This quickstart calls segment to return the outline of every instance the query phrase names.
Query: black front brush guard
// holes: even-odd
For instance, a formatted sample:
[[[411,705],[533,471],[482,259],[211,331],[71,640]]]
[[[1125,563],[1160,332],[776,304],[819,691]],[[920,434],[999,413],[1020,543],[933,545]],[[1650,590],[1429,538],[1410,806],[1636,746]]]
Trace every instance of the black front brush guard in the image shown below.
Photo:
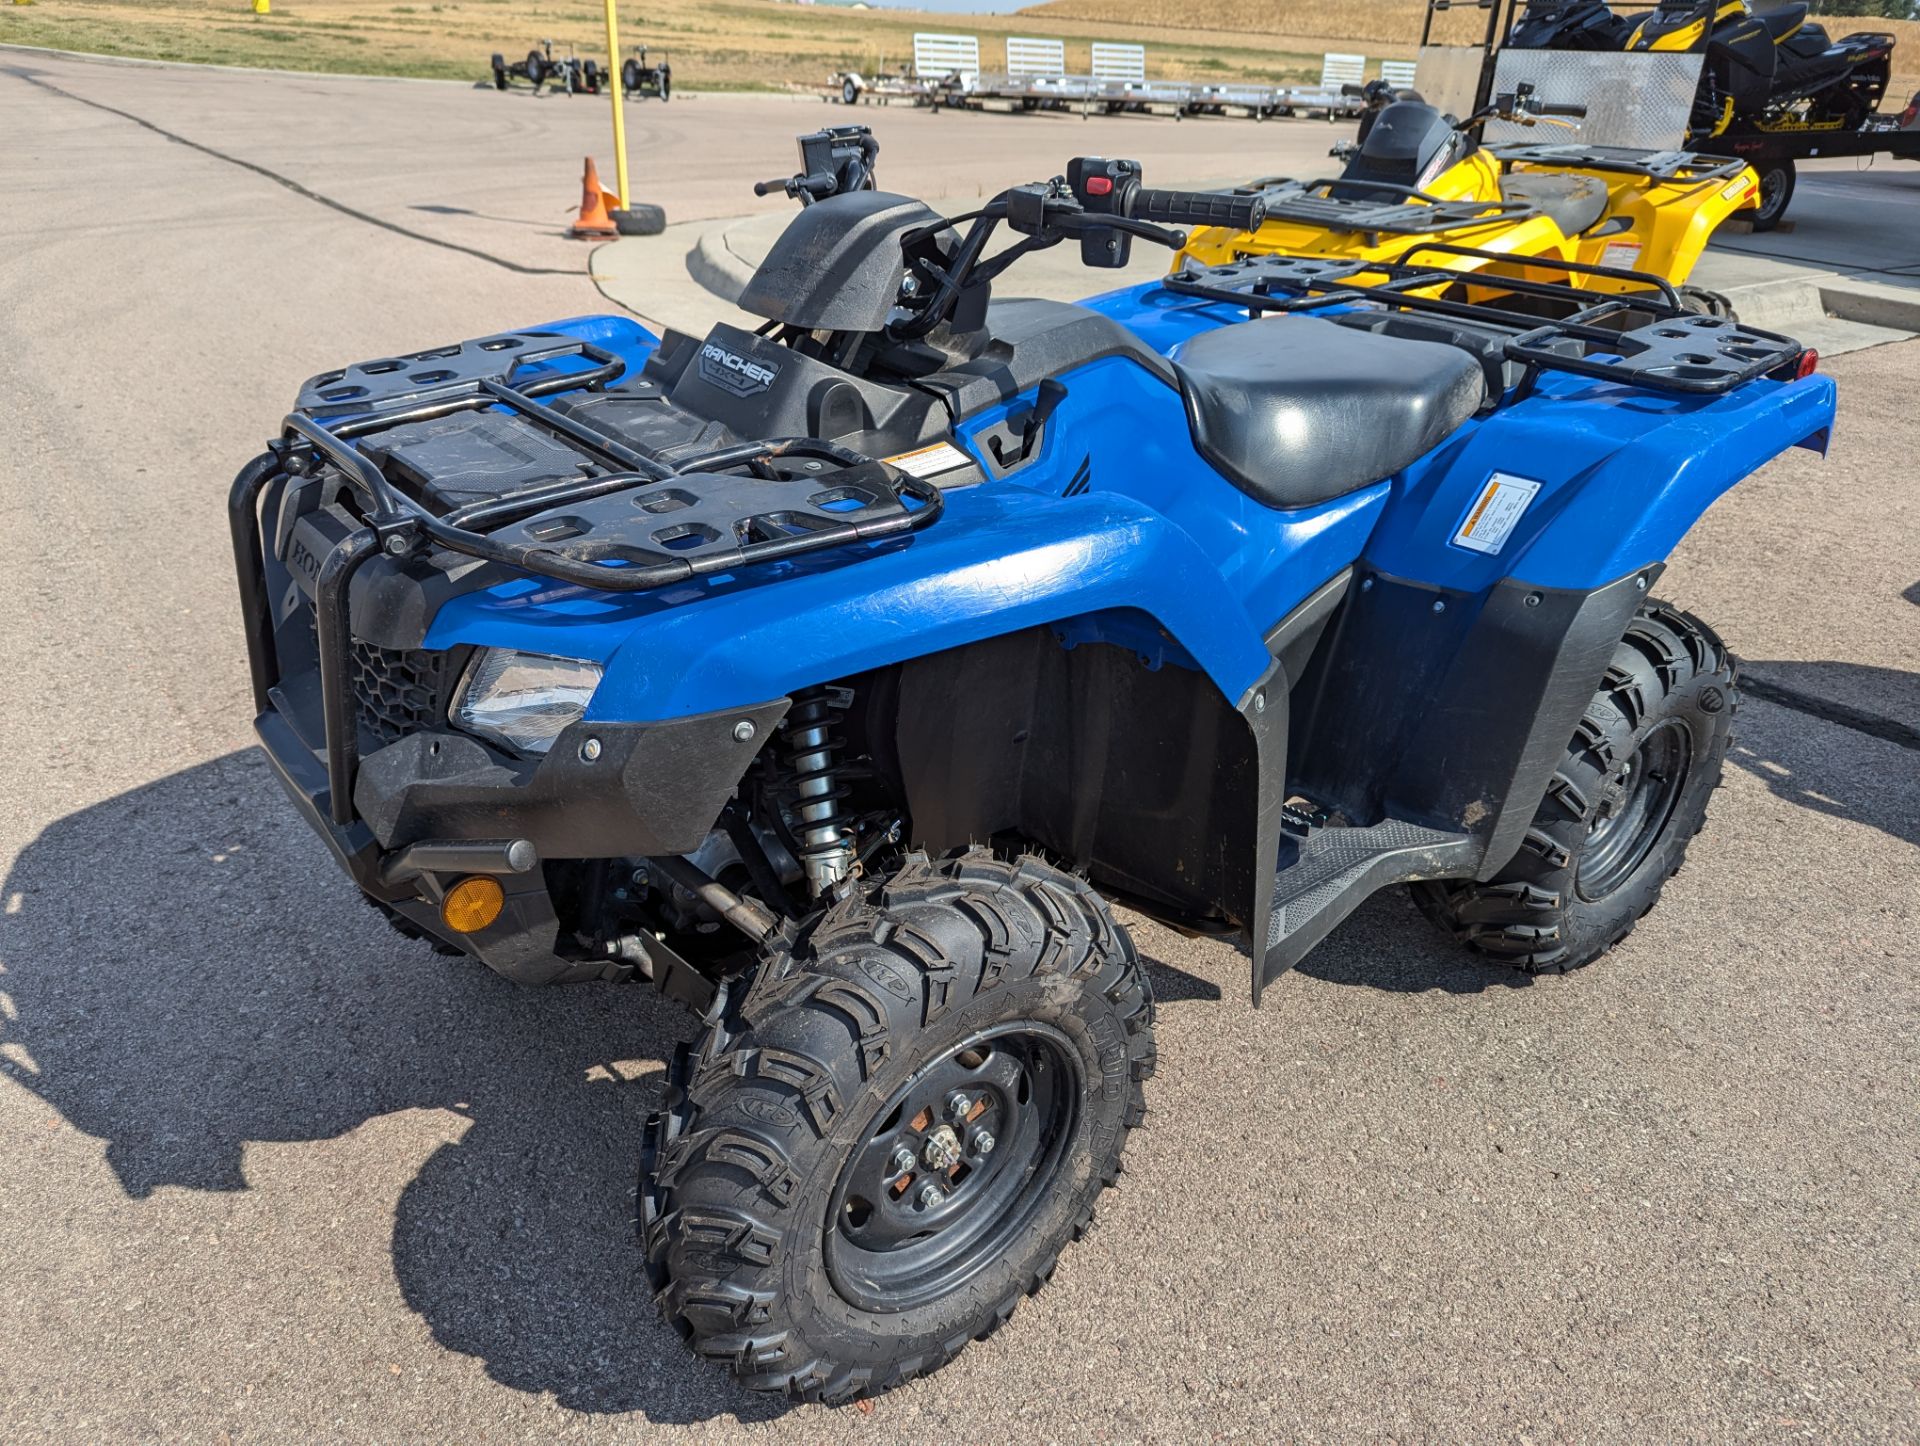
[[[268,714],[279,678],[258,503],[267,482],[282,470],[300,474],[322,458],[347,476],[367,500],[366,524],[331,549],[317,571],[314,599],[329,816],[342,829],[356,822],[351,792],[360,757],[351,673],[350,582],[363,564],[382,553],[402,559],[435,547],[604,593],[645,591],[852,544],[872,543],[922,530],[940,518],[945,501],[938,487],[827,440],[794,438],[729,446],[674,464],[597,431],[539,400],[556,392],[601,390],[626,370],[618,357],[575,339],[551,333],[483,339],[406,358],[367,363],[310,382],[273,449],[241,470],[230,493],[229,516],[257,711]],[[398,426],[486,408],[509,411],[574,447],[591,466],[617,469],[523,487],[437,516],[395,486],[357,440]],[[589,363],[584,369],[548,372],[516,384],[521,370],[570,357]],[[794,477],[775,468],[783,460],[820,468]],[[314,414],[347,417],[324,426]]]

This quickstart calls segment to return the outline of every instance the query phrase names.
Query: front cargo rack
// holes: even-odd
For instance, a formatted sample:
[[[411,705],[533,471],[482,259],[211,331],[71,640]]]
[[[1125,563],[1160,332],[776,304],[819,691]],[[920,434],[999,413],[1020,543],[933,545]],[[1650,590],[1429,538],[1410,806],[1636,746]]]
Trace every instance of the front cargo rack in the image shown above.
[[[1394,263],[1279,256],[1251,257],[1219,266],[1187,268],[1160,283],[1171,293],[1245,308],[1250,318],[1268,314],[1331,312],[1358,326],[1384,316],[1461,323],[1432,329],[1482,355],[1492,352],[1523,370],[1510,400],[1529,395],[1543,370],[1553,370],[1660,391],[1691,395],[1721,395],[1762,376],[1792,377],[1806,349],[1793,339],[1690,310],[1670,283],[1643,272],[1425,242]],[[1567,282],[1412,263],[1412,257],[1428,253],[1566,274]],[[1603,292],[1571,284],[1574,277],[1595,277],[1630,285],[1631,291]],[[1463,290],[1497,294],[1468,300]]]
[[[1275,178],[1241,188],[1238,194],[1258,194],[1266,201],[1265,220],[1292,221],[1337,232],[1362,233],[1373,238],[1384,235],[1425,235],[1513,224],[1539,213],[1534,205],[1522,200],[1445,199],[1399,183],[1360,179],[1332,178],[1302,181]]]
[[[308,382],[269,454],[240,472],[229,497],[229,512],[257,709],[267,712],[278,676],[259,512],[259,497],[277,472],[301,475],[328,463],[352,483],[364,503],[364,526],[344,537],[320,562],[313,588],[330,815],[342,827],[353,822],[351,791],[360,749],[353,691],[349,583],[364,563],[383,554],[402,561],[438,548],[587,589],[619,593],[646,591],[854,544],[873,543],[920,531],[940,518],[945,500],[936,486],[829,440],[806,436],[719,445],[673,459],[609,434],[548,403],[549,398],[602,392],[627,373],[623,358],[563,332],[508,333],[323,374]],[[380,435],[464,412],[511,416],[568,457],[573,475],[538,479],[440,511],[410,490],[401,447],[381,455]]]

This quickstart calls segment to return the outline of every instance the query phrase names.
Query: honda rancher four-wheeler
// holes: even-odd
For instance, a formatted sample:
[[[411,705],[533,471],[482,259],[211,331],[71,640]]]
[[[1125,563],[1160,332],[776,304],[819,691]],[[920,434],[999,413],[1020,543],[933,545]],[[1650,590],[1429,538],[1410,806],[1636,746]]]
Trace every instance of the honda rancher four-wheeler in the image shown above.
[[[1485,122],[1568,125],[1564,117],[1585,115],[1582,105],[1544,105],[1526,82],[1461,121],[1375,80],[1362,91],[1369,104],[1357,140],[1333,148],[1345,164],[1339,176],[1312,180],[1268,178],[1241,189],[1263,201],[1264,224],[1252,233],[1219,227],[1197,230],[1180,260],[1217,264],[1241,257],[1280,254],[1358,261],[1401,262],[1464,273],[1486,280],[1544,272],[1596,293],[1643,290],[1651,273],[1672,285],[1699,309],[1725,312],[1725,299],[1685,285],[1716,228],[1737,211],[1754,203],[1759,183],[1742,161],[1689,153],[1564,143],[1484,145],[1479,132]]]
[[[1524,310],[1458,304],[1431,274],[1367,285],[1351,263],[1279,255],[1193,269],[1082,306],[990,294],[1024,254],[1070,240],[1090,267],[1124,266],[1135,239],[1180,247],[1180,225],[1259,226],[1259,198],[1145,189],[1134,163],[1086,158],[951,220],[904,196],[858,188],[801,209],[740,299],[764,324],[658,338],[623,317],[571,320],[333,370],[309,381],[273,443],[236,478],[230,510],[260,741],[295,804],[372,903],[400,927],[526,983],[646,979],[701,1018],[643,1143],[639,1232],[659,1307],[690,1343],[753,1387],[838,1403],[937,1368],[1043,1285],[1117,1173],[1156,1061],[1150,981],[1115,905],[1248,950],[1254,999],[1374,891],[1398,883],[1489,965],[1551,973],[1590,963],[1623,938],[1678,866],[1719,776],[1738,697],[1729,654],[1705,623],[1650,599],[1666,555],[1715,497],[1790,446],[1825,446],[1835,391],[1795,341],[1682,310],[1654,283],[1630,298],[1534,283]]]

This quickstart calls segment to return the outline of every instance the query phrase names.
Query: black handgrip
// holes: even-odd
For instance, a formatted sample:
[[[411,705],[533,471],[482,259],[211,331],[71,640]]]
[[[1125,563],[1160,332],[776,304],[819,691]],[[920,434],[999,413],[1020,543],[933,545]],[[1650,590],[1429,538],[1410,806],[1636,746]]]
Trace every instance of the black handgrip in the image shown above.
[[[1133,192],[1127,214],[1133,218],[1170,226],[1214,226],[1236,231],[1256,231],[1265,220],[1266,204],[1263,197],[1222,192],[1192,192],[1141,187]]]
[[[1559,116],[1577,118],[1585,118],[1588,113],[1587,106],[1579,104],[1534,104],[1529,107],[1537,114],[1545,116]]]

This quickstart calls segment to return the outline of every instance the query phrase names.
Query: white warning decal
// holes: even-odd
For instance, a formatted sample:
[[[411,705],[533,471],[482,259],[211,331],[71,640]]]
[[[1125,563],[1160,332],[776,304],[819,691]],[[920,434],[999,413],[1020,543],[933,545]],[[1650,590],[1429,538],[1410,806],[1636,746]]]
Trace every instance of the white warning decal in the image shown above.
[[[1642,251],[1641,245],[1635,241],[1609,243],[1604,250],[1601,261],[1602,265],[1627,269],[1632,269],[1638,266]]]
[[[949,443],[941,442],[909,452],[886,458],[885,461],[914,477],[924,479],[971,464],[972,458]]]
[[[1490,478],[1470,509],[1452,540],[1455,545],[1487,554],[1498,554],[1541,486],[1540,482],[1503,473],[1495,473]]]

